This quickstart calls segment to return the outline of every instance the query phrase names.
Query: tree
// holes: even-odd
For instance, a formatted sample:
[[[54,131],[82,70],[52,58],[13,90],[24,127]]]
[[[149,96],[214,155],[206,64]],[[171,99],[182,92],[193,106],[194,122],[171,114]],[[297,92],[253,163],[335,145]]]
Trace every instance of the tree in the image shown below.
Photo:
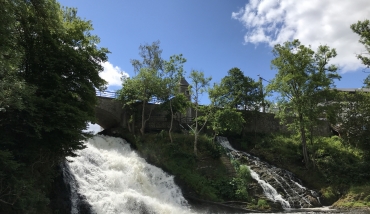
[[[348,143],[360,148],[365,152],[367,158],[369,158],[370,156],[369,152],[370,146],[369,142],[370,138],[370,95],[367,91],[359,90],[354,93],[341,92],[337,92],[336,96],[334,100],[334,105],[336,105],[336,124],[338,125],[339,131],[340,136],[345,139]]]
[[[243,123],[245,122],[240,111],[239,113],[236,109],[232,108],[216,108],[213,113],[210,117],[209,121],[210,125],[209,127],[213,130],[214,134],[214,140],[217,135],[227,132],[225,131],[233,132],[241,134],[239,133],[242,131]]]
[[[200,72],[196,70],[192,70],[189,77],[191,80],[191,95],[193,103],[193,107],[195,111],[195,126],[193,130],[194,134],[194,152],[196,156],[197,154],[197,148],[198,138],[199,134],[205,126],[208,120],[207,113],[205,113],[205,119],[202,125],[200,125],[200,121],[198,117],[199,112],[202,110],[202,105],[201,107],[199,103],[200,101],[200,96],[205,92],[207,92],[209,84],[212,78],[211,77],[205,78],[203,72]]]
[[[184,74],[183,65],[186,61],[186,59],[182,57],[182,54],[179,55],[175,55],[171,56],[169,61],[164,61],[164,75],[163,80],[166,87],[164,91],[163,98],[164,102],[166,102],[169,104],[169,108],[171,113],[171,120],[170,124],[169,133],[171,144],[173,141],[171,131],[172,131],[173,123],[174,116],[173,101],[178,102],[178,103],[184,100],[180,98],[186,98],[183,96],[179,96],[180,91],[179,90],[179,84]],[[175,100],[175,97],[179,97],[179,98]]]
[[[17,16],[16,18],[17,11],[20,9],[21,1],[2,1],[0,4],[0,12],[2,15],[0,19],[0,42],[0,62],[0,113],[5,111],[9,108],[24,109],[23,97],[29,96],[35,91],[30,87],[28,87],[24,80],[17,75],[18,69],[24,54],[24,49],[16,44],[20,34],[16,32],[17,24]],[[0,121],[0,127],[1,125],[1,119]]]
[[[313,111],[318,105],[324,101],[325,97],[324,95],[334,83],[334,79],[341,79],[337,72],[337,67],[334,65],[328,65],[330,59],[336,56],[336,49],[331,49],[327,46],[320,46],[315,54],[310,47],[302,46],[298,39],[291,42],[286,42],[282,45],[278,44],[274,46],[273,53],[275,57],[271,63],[273,69],[277,69],[278,73],[268,86],[268,91],[280,92],[279,102],[280,110],[277,116],[285,123],[289,123],[288,128],[298,131],[301,139],[304,160],[306,167],[309,167],[309,161],[306,142],[306,129],[310,126],[307,124],[317,121],[318,111]],[[288,118],[292,118],[292,122],[288,122]]]
[[[361,60],[364,65],[368,68],[370,67],[370,58],[365,56],[370,54],[370,21],[368,20],[364,20],[363,22],[359,21],[355,24],[353,24],[350,26],[353,31],[360,36],[360,38],[359,42],[364,45],[364,46],[366,50],[364,53],[360,54],[357,55],[357,58]],[[366,87],[370,87],[370,76],[368,76],[365,80],[364,82],[366,86]]]
[[[36,212],[36,208],[43,209],[47,201],[47,194],[54,175],[53,167],[66,156],[73,155],[75,150],[84,148],[83,141],[91,135],[84,132],[89,121],[95,121],[95,106],[96,102],[95,89],[103,86],[106,82],[99,77],[99,72],[103,70],[101,63],[107,60],[108,49],[98,48],[99,38],[91,34],[92,26],[90,22],[79,18],[75,9],[70,8],[62,9],[55,0],[41,0],[15,1],[1,1],[0,6],[2,13],[0,30],[2,39],[0,58],[0,87],[1,105],[5,110],[0,113],[0,181],[2,185],[0,191],[0,212],[9,213],[9,208],[21,210],[18,212]]]
[[[149,101],[155,98],[159,98],[163,97],[164,92],[163,81],[163,73],[161,72],[163,69],[163,60],[161,56],[162,51],[159,46],[160,42],[156,41],[151,44],[139,45],[139,54],[142,58],[142,61],[135,59],[131,59],[131,64],[133,65],[135,73],[137,73],[137,75],[131,78],[124,79],[122,84],[122,88],[119,92],[119,97],[118,99],[122,101],[125,107],[133,105],[137,102],[142,102],[141,122],[141,126],[140,131],[143,136],[145,132],[146,123],[150,118],[153,108],[150,108],[150,111],[148,117],[145,116],[146,112],[146,107]]]
[[[242,71],[238,68],[233,68],[228,71],[228,76],[225,76],[221,81],[220,85],[215,86],[217,89],[214,93],[217,91],[218,95],[214,96],[216,105],[222,107],[233,107],[237,109],[239,108],[248,109],[258,109],[260,104],[262,103],[263,98],[259,88],[259,84],[249,77],[244,75]]]
[[[209,121],[210,125],[209,126],[214,132],[214,137],[218,136],[217,135],[226,131],[236,132],[240,132],[242,129],[244,121],[245,122],[240,111],[239,113],[235,107],[235,102],[229,103],[224,99],[225,95],[229,93],[229,89],[225,86],[220,84],[214,84],[213,88],[209,88],[209,97],[211,102],[210,107],[212,109]]]
[[[139,54],[142,59],[141,61],[136,59],[131,59],[130,61],[134,68],[134,70],[135,74],[141,70],[143,68],[148,68],[155,71],[163,70],[163,62],[164,62],[161,56],[162,51],[159,46],[160,45],[160,41],[156,41],[151,44],[151,45],[147,44],[141,45],[139,47]]]
[[[149,101],[153,99],[161,96],[163,92],[163,82],[157,71],[150,68],[141,68],[138,74],[132,78],[128,78],[122,83],[122,88],[119,92],[119,99],[124,103],[124,107],[129,107],[127,106],[133,105],[139,101],[140,101],[142,105],[141,118],[141,126],[140,131],[143,136],[145,132],[146,123],[150,118],[153,108],[150,108],[148,117],[146,114],[146,107]]]

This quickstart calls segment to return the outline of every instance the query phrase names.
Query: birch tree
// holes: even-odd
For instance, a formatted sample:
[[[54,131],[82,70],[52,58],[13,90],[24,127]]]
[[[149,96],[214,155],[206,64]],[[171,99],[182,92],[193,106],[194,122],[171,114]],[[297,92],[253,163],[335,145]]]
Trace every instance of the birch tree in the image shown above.
[[[199,104],[200,100],[202,94],[208,91],[208,89],[210,82],[212,78],[208,76],[208,78],[204,77],[204,73],[196,70],[192,70],[189,77],[191,80],[191,96],[195,113],[195,126],[193,130],[194,134],[194,152],[196,156],[197,154],[197,146],[199,134],[203,129],[205,126],[207,122],[208,118],[207,116],[203,116],[205,119],[201,125],[199,120],[198,115],[202,108],[203,107]]]

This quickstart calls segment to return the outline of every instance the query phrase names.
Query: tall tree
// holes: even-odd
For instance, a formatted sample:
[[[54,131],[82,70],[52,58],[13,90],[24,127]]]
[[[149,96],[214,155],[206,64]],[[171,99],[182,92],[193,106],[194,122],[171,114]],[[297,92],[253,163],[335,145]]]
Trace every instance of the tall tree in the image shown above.
[[[130,61],[134,68],[135,73],[139,72],[142,68],[146,68],[157,71],[162,70],[163,70],[163,60],[161,57],[162,51],[160,48],[160,41],[156,41],[151,44],[151,45],[147,44],[141,45],[139,47],[139,54],[142,59],[140,60],[142,61],[135,59],[131,59]]]
[[[159,41],[155,41],[151,45],[147,44],[139,46],[139,55],[142,57],[141,61],[135,59],[131,60],[134,70],[137,75],[131,78],[125,79],[122,84],[122,88],[119,92],[120,95],[118,99],[124,102],[124,106],[132,105],[138,101],[142,102],[141,121],[141,126],[140,131],[143,136],[145,133],[146,123],[150,118],[153,108],[150,108],[148,116],[146,116],[146,109],[148,102],[154,98],[158,98],[163,97],[164,90],[163,73],[162,71],[163,67],[163,60],[161,57],[162,50],[159,47]]]
[[[185,101],[185,100],[181,98],[186,98],[183,96],[179,96],[180,92],[179,87],[180,82],[184,75],[183,65],[186,61],[186,59],[184,59],[181,53],[180,55],[174,55],[170,57],[169,61],[164,61],[164,75],[163,80],[166,87],[162,96],[163,96],[163,100],[169,104],[169,108],[171,113],[171,118],[169,132],[170,139],[171,143],[173,142],[172,138],[172,134],[171,134],[173,126],[174,114],[173,101],[178,102]],[[174,99],[178,96],[176,100]]]
[[[47,202],[46,195],[52,179],[52,166],[67,155],[74,155],[75,150],[84,148],[83,141],[91,135],[84,132],[89,121],[95,121],[95,106],[96,102],[95,89],[103,86],[106,82],[99,77],[99,72],[103,70],[101,63],[107,60],[107,48],[98,48],[99,38],[91,34],[92,26],[90,22],[79,18],[75,9],[67,8],[63,10],[55,0],[41,0],[19,1],[0,1],[2,13],[0,31],[5,43],[1,43],[0,64],[0,81],[15,86],[10,91],[0,89],[1,99],[4,94],[5,102],[5,110],[0,113],[0,147],[2,151],[7,151],[7,155],[0,151],[0,181],[2,185],[0,189],[0,212],[6,212],[8,205],[23,212],[36,213],[36,209],[44,207]],[[1,157],[10,157],[17,165],[6,161]],[[16,171],[9,170],[15,167]],[[1,84],[0,88],[6,85]]]
[[[259,105],[261,105],[263,97],[261,95],[259,84],[249,77],[244,75],[242,71],[238,68],[233,68],[228,71],[228,75],[222,79],[220,84],[216,86],[218,95],[217,96],[217,100],[215,100],[215,104],[219,105],[221,107],[233,107],[237,109],[241,108],[246,110],[249,109],[258,109]]]
[[[229,88],[224,86],[221,81],[221,84],[214,84],[212,88],[210,88],[208,92],[211,103],[208,107],[212,108],[212,113],[210,116],[209,123],[210,123],[208,127],[214,131],[214,138],[219,134],[226,131],[237,132],[241,132],[244,121],[245,122],[240,111],[238,112],[235,106],[235,102],[226,102],[225,95],[229,93]]]
[[[360,36],[360,38],[359,42],[364,45],[365,49],[365,52],[357,55],[357,58],[361,60],[364,65],[368,68],[370,67],[370,57],[365,56],[370,54],[370,22],[369,20],[365,20],[363,21],[358,21],[357,23],[353,24],[350,26],[353,31]],[[370,87],[370,76],[368,76],[365,80],[364,84],[365,82],[366,87]]]
[[[9,108],[15,108],[20,109],[24,108],[23,97],[30,96],[33,92],[32,88],[28,87],[24,80],[17,75],[22,58],[24,54],[24,49],[16,44],[20,34],[16,31],[17,27],[17,12],[22,8],[24,8],[22,2],[16,0],[14,1],[0,1],[0,14],[2,14],[0,18],[0,41],[2,41],[0,44],[0,113],[5,111]],[[0,125],[1,127],[1,120]]]
[[[208,76],[208,78],[204,77],[204,73],[196,70],[192,70],[189,77],[191,80],[191,94],[193,105],[193,107],[195,111],[195,126],[193,130],[194,134],[194,152],[196,156],[197,154],[197,146],[199,134],[202,131],[206,124],[208,119],[207,115],[202,116],[205,117],[204,121],[202,125],[200,125],[200,121],[198,117],[199,112],[202,110],[202,106],[198,103],[200,102],[200,97],[203,93],[208,91],[208,87],[212,78]]]
[[[288,127],[292,130],[296,130],[300,134],[302,146],[302,153],[306,167],[309,167],[309,160],[306,142],[306,132],[309,122],[315,122],[317,119],[316,111],[312,111],[312,107],[315,107],[324,100],[324,92],[328,91],[330,87],[334,85],[334,79],[341,79],[337,72],[337,66],[328,64],[330,60],[337,55],[335,49],[331,49],[327,46],[319,46],[316,53],[309,48],[303,45],[297,40],[290,42],[286,42],[282,45],[278,44],[274,46],[273,53],[275,57],[271,62],[272,68],[278,70],[278,72],[275,77],[268,86],[268,90],[280,93],[279,101],[280,111],[277,116],[281,118],[283,123],[288,123],[288,118],[293,118]]]

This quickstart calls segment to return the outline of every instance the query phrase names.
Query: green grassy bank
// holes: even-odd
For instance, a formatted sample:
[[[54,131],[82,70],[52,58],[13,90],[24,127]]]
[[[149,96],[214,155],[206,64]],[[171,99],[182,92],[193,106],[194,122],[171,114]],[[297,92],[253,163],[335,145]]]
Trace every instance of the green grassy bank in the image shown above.
[[[308,146],[311,162],[310,168],[306,168],[302,160],[302,150],[298,136],[279,134],[266,134],[246,133],[243,137],[237,136],[229,136],[228,138],[235,148],[249,152],[274,165],[289,170],[302,180],[303,184],[309,188],[318,191],[321,195],[321,203],[326,206],[333,205],[337,208],[346,209],[350,208],[369,209],[370,205],[370,186],[369,181],[370,173],[368,169],[369,161],[363,151],[342,141],[339,137],[316,137],[308,142]],[[263,198],[256,198],[248,192],[248,186],[252,182],[248,170],[237,162],[230,162],[223,150],[218,144],[213,143],[212,138],[202,135],[199,142],[198,157],[193,154],[193,135],[174,134],[174,143],[171,144],[165,131],[160,133],[151,133],[144,136],[135,136],[131,134],[125,134],[124,138],[128,140],[137,150],[143,156],[151,163],[160,167],[171,174],[175,175],[176,182],[180,185],[185,195],[211,201],[223,203],[231,201],[245,202],[244,208],[266,210],[271,208]]]
[[[171,143],[166,132],[153,133],[140,136],[129,134],[125,134],[124,138],[131,143],[136,150],[150,163],[162,168],[162,169],[175,176],[176,183],[180,186],[186,198],[187,197],[196,198],[209,201],[217,202],[221,204],[230,204],[231,201],[237,203],[239,207],[256,210],[271,210],[276,208],[270,206],[268,202],[262,198],[256,198],[248,193],[248,185],[251,181],[250,172],[246,166],[234,161],[230,161],[222,147],[216,143],[214,143],[212,138],[202,135],[199,140],[198,152],[197,156],[194,155],[193,148],[194,136],[190,135],[176,134],[173,135],[173,143]]]
[[[329,137],[315,137],[308,142],[308,149],[310,157],[310,168],[306,168],[303,162],[302,149],[298,136],[279,134],[259,134],[251,133],[241,137],[229,137],[232,144],[239,149],[249,152],[281,168],[287,169],[295,174],[303,181],[304,185],[312,189],[318,190],[321,194],[321,202],[325,205],[330,205],[334,204],[336,208],[345,208],[352,207],[368,209],[370,205],[368,201],[370,198],[370,169],[369,171],[370,162],[367,157],[366,152],[353,145],[347,143],[337,136]]]

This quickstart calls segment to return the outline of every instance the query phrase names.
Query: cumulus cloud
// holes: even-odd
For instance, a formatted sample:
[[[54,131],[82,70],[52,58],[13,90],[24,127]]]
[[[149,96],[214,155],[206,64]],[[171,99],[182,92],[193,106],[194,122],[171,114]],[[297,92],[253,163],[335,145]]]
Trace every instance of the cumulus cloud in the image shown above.
[[[121,77],[123,76],[127,77],[129,76],[128,73],[127,73],[117,66],[112,66],[114,65],[109,62],[108,61],[101,64],[103,65],[104,70],[99,74],[101,78],[102,78],[108,82],[108,87],[113,86],[121,86],[122,84]]]
[[[364,66],[360,62],[355,55],[364,51],[364,47],[358,42],[359,38],[350,28],[351,24],[370,18],[370,5],[368,0],[356,0],[348,1],[326,0],[251,0],[241,10],[232,13],[232,18],[240,21],[246,28],[247,32],[244,38],[245,42],[254,44],[265,43],[272,47],[273,45],[294,39],[299,39],[304,45],[310,45],[314,51],[320,45],[326,45],[337,50],[338,56],[330,62],[340,66],[342,72],[352,71]]]

